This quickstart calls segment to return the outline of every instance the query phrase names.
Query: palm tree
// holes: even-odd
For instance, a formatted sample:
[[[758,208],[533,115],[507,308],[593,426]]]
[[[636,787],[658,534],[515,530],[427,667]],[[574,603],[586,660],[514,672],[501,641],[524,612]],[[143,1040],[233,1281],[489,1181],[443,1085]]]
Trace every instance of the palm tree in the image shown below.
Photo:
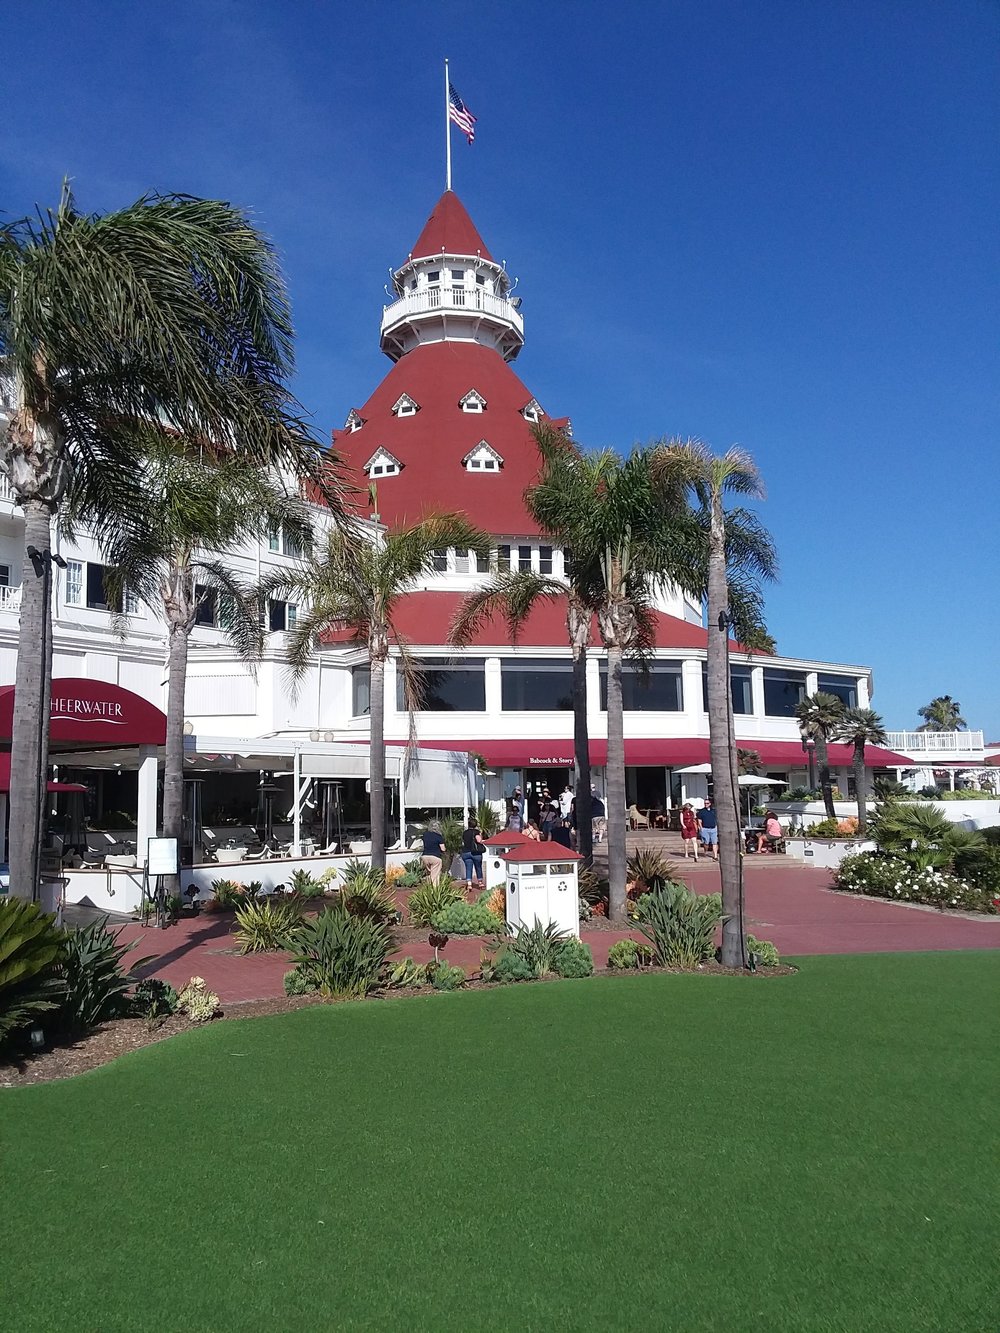
[[[736,447],[717,457],[702,441],[664,441],[654,451],[652,465],[654,481],[669,498],[676,484],[692,487],[701,505],[697,517],[700,542],[689,556],[698,572],[697,591],[707,600],[707,694],[714,801],[717,812],[723,908],[722,964],[733,968],[746,966],[738,789],[738,750],[735,742],[729,653],[730,631],[737,632],[745,642],[760,641],[764,634],[760,581],[776,578],[777,560],[772,539],[753,514],[739,507],[727,511],[725,501],[729,494],[762,499],[766,491],[751,455]]]
[[[949,695],[934,697],[929,704],[920,708],[917,713],[925,720],[917,729],[919,731],[948,731],[965,729],[967,724],[961,713],[960,704]]]
[[[391,649],[395,647],[413,732],[412,712],[420,697],[420,672],[404,637],[397,632],[394,618],[399,601],[432,569],[435,551],[452,546],[487,554],[490,538],[460,513],[430,514],[413,525],[388,529],[370,538],[346,528],[335,528],[318,544],[309,566],[278,572],[260,583],[262,597],[279,596],[293,600],[300,608],[294,629],[289,632],[287,652],[293,680],[300,679],[325,633],[346,631],[354,642],[366,648],[370,671],[370,764],[371,862],[375,868],[385,868],[385,810],[384,673]]]
[[[805,697],[796,707],[796,715],[803,738],[812,739],[815,743],[821,790],[827,816],[832,819],[836,818],[829,765],[828,744],[842,724],[845,711],[843,703],[838,697],[823,691],[818,691],[813,695]]]
[[[864,835],[867,828],[867,772],[865,762],[865,745],[886,745],[888,739],[881,716],[870,708],[855,707],[847,710],[833,733],[833,738],[851,744],[853,748],[853,771],[858,811],[858,834]]]
[[[287,302],[272,249],[241,212],[227,204],[181,196],[148,197],[120,211],[100,216],[80,213],[66,187],[57,209],[0,229],[0,359],[13,384],[13,408],[0,449],[0,461],[25,516],[25,544],[16,682],[18,703],[12,739],[10,858],[12,891],[29,898],[36,894],[41,817],[48,756],[51,592],[50,525],[71,487],[82,493],[135,466],[135,430],[157,421],[187,435],[220,441],[260,459],[284,458],[299,468],[313,465],[302,451],[308,434],[295,418],[284,381],[291,368],[292,337]]]
[[[262,607],[253,587],[233,570],[231,558],[247,541],[260,540],[279,528],[305,549],[311,538],[308,507],[256,462],[234,452],[219,454],[197,446],[183,451],[175,437],[148,432],[145,456],[112,503],[108,493],[104,498],[104,517],[97,531],[111,570],[108,587],[115,605],[124,606],[126,592],[150,604],[159,601],[167,627],[167,714],[162,819],[164,836],[181,839],[183,826],[185,697],[190,636],[201,614],[223,631],[244,661],[257,661],[263,649]],[[178,891],[178,884],[166,883],[167,895]]]

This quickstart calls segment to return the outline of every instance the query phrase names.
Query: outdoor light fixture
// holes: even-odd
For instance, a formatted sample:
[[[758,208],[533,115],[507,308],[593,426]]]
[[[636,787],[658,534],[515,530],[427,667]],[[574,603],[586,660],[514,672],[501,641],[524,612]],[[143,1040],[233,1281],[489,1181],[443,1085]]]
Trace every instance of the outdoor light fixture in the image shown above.
[[[45,1045],[45,1036],[44,1031],[41,1027],[31,1028],[30,1035],[30,1040],[31,1046],[34,1051],[40,1051],[44,1049]]]

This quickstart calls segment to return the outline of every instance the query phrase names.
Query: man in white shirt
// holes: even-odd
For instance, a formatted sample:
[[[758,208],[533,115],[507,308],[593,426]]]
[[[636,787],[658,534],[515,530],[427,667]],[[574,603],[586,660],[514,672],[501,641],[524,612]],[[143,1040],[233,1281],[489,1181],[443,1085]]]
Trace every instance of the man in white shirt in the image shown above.
[[[571,806],[574,799],[574,791],[568,783],[559,798],[560,815],[565,818],[569,815]]]

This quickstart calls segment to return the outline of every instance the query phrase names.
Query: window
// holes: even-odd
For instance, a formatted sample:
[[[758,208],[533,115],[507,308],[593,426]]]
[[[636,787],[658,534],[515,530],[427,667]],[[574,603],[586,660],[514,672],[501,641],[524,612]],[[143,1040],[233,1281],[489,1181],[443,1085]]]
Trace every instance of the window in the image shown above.
[[[463,464],[468,471],[498,471],[503,461],[500,456],[484,439],[463,458]],[[486,404],[485,399],[479,399],[482,405],[481,411],[485,410]],[[466,409],[462,410],[479,410],[481,409]]]
[[[429,296],[429,303],[432,307],[440,305],[440,271],[430,271],[428,274]]]
[[[296,623],[297,615],[297,608],[295,604],[274,600],[268,600],[268,627],[271,632],[282,632],[293,629]]]
[[[567,662],[538,659],[512,660],[502,660],[501,671],[502,707],[504,711],[571,711],[573,690],[572,666]]]
[[[0,564],[0,587],[6,588],[10,586],[10,566],[6,564]]]
[[[539,573],[545,575],[551,575],[553,571],[553,547],[542,545],[539,549]]]
[[[300,558],[302,554],[302,544],[297,534],[285,532],[282,526],[269,529],[268,540],[268,548],[270,552],[283,554],[290,557]]]
[[[497,546],[497,558],[498,570],[501,572],[507,572],[511,567],[511,546],[505,544]]]
[[[532,547],[525,545],[518,546],[518,570],[523,572],[532,570]]]
[[[446,572],[448,568],[448,553],[446,548],[438,548],[433,551],[431,561],[432,569],[436,572]]]
[[[463,269],[451,270],[452,282],[460,283],[464,283],[465,273]]]
[[[849,709],[857,707],[857,680],[853,677],[843,675],[819,673],[817,681],[817,690],[833,695],[841,700],[845,708]]]
[[[806,692],[806,682],[805,673],[772,668],[764,668],[764,692],[765,714],[774,717],[794,717],[797,704],[804,699]]]
[[[537,400],[533,399],[521,409],[521,414],[525,420],[532,423],[536,423],[540,420],[541,412],[540,406]]]
[[[352,433],[362,428],[364,421],[355,409],[352,409],[347,418],[345,424],[345,428]]]
[[[459,404],[462,410],[467,413],[481,413],[485,411],[487,404],[485,398],[474,389],[472,389],[459,400]]]
[[[455,548],[455,572],[460,573],[468,573],[470,568],[470,562],[468,548]]]
[[[429,271],[427,276],[429,285],[430,284],[440,283],[440,271],[434,270],[436,271]]]
[[[463,659],[426,660],[417,664],[416,683],[418,694],[416,709],[423,712],[485,712],[485,663],[483,659]],[[406,711],[406,698],[402,673],[397,670],[396,708],[399,712]]]
[[[135,593],[127,587],[124,592],[124,613],[129,616],[138,614],[139,608],[139,602]]]
[[[490,566],[490,558],[488,553],[480,552],[474,553],[475,567],[476,573],[488,573]]]
[[[632,666],[624,666],[622,678],[623,706],[626,711],[649,711],[664,712],[683,711],[682,676],[680,664],[666,663],[651,663],[648,673],[644,673]],[[607,663],[601,663],[600,677],[601,709],[607,711]]]
[[[197,604],[195,619],[196,625],[215,627],[217,623],[217,594],[215,589],[207,588],[196,584],[195,593]]]
[[[398,418],[406,417],[414,415],[419,410],[418,405],[408,394],[404,393],[397,400],[391,409],[393,414]]]
[[[71,559],[67,564],[65,575],[65,600],[67,605],[81,605],[83,598],[83,563]]]
[[[114,597],[105,582],[112,570],[97,562],[80,562],[80,568],[85,571],[82,581],[86,591],[86,604],[88,609],[115,612],[123,611],[121,600]],[[135,606],[135,600],[131,597],[130,602]],[[67,589],[69,589],[69,580],[67,580]]]
[[[736,715],[753,715],[751,676],[751,668],[744,666],[731,666],[730,670],[733,710]],[[708,712],[707,671],[707,665],[702,662],[702,677],[703,711]]]
[[[563,573],[565,578],[570,578],[572,574],[572,552],[570,548],[563,549]]]
[[[370,695],[371,691],[370,668],[366,665],[357,666],[352,669],[352,716],[367,716],[370,712]]]
[[[364,470],[370,478],[386,477],[396,475],[401,471],[401,463],[384,448],[380,448],[372,456],[365,465]],[[409,415],[413,413],[401,413],[399,415]]]

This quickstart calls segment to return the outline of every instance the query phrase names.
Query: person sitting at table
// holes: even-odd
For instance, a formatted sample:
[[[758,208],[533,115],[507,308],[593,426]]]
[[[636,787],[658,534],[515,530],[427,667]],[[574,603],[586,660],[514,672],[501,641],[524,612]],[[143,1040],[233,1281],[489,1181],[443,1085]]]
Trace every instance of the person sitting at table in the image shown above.
[[[763,829],[758,833],[757,846],[758,853],[766,851],[775,851],[778,845],[784,839],[784,830],[774,811],[768,810],[765,815],[765,821]]]

